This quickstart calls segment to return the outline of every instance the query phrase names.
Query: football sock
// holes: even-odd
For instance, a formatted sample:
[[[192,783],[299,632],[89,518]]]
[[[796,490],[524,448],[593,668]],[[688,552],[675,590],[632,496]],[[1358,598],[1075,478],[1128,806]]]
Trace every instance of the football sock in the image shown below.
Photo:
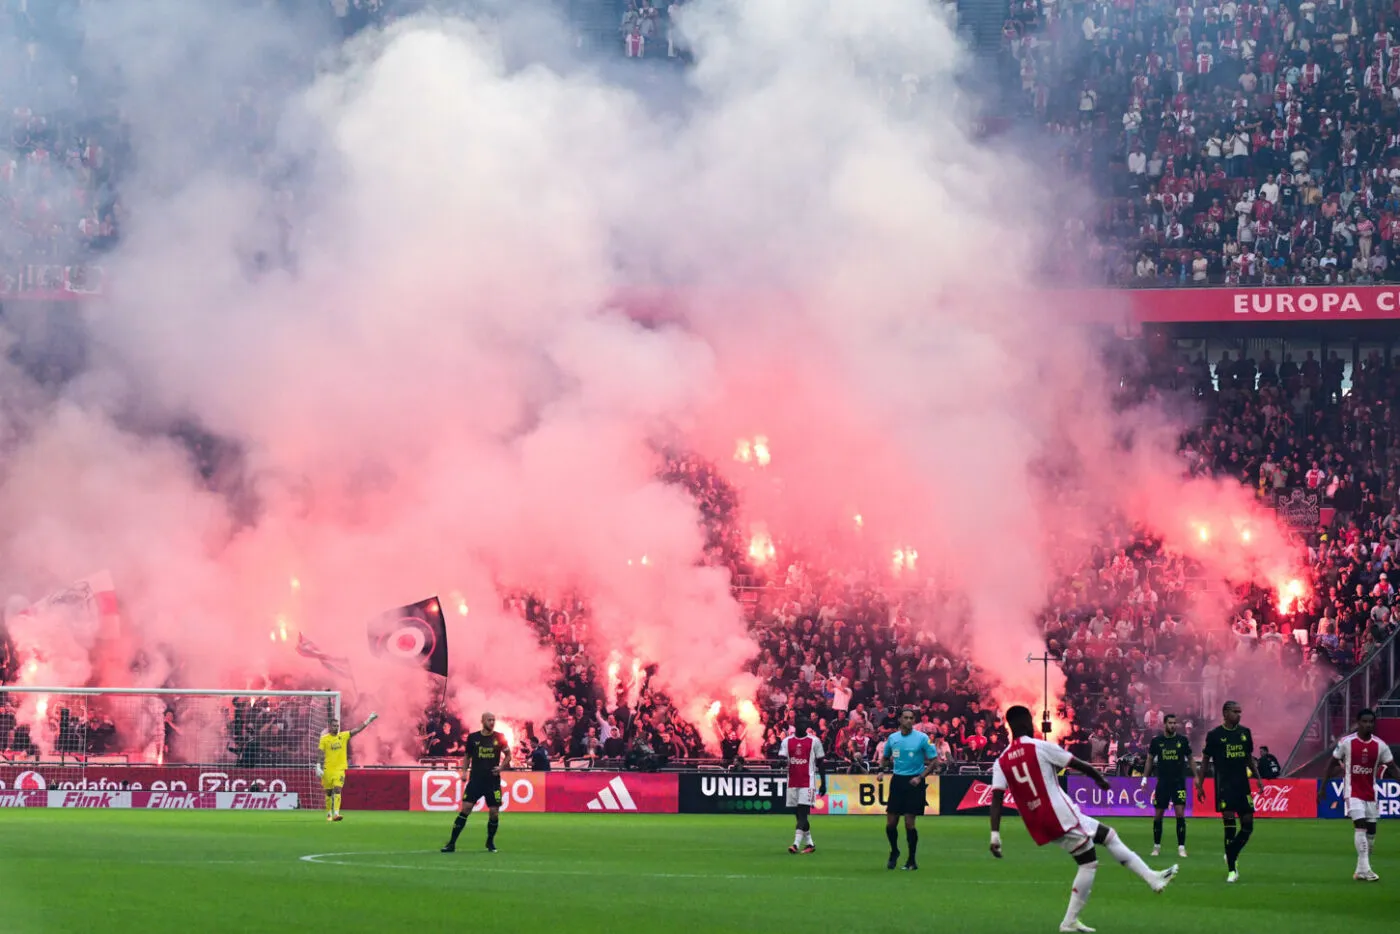
[[[1163,818],[1159,816],[1153,819],[1153,840],[1154,846],[1160,845],[1163,831]]]
[[[1227,847],[1226,852],[1228,867],[1230,871],[1236,871],[1237,858],[1247,844],[1252,834],[1253,821],[1252,816],[1243,816],[1240,820],[1240,828]]]
[[[800,829],[795,832],[794,842],[793,846],[798,846],[802,845],[804,837],[803,830],[802,832]]]
[[[487,844],[489,845],[493,843],[496,835],[499,823],[499,819],[495,817],[488,818],[487,829]]]
[[[1367,839],[1367,833],[1363,830],[1355,830],[1354,834],[1355,842],[1355,847],[1358,855],[1356,872],[1366,872],[1370,870],[1369,853],[1369,847]]]
[[[462,811],[455,819],[453,825],[449,845],[454,845],[459,837],[468,820],[468,814]]]
[[[810,831],[803,831],[803,844],[806,846],[815,846]]]
[[[907,827],[906,836],[908,847],[908,862],[916,862],[916,856],[919,836],[917,829]]]
[[[1175,822],[1176,826],[1176,834],[1178,846],[1184,846],[1186,842],[1187,828],[1187,823],[1185,817],[1177,817]]]
[[[1366,828],[1367,840],[1367,848],[1368,858],[1374,851],[1377,830],[1378,828],[1376,823],[1369,823]]]
[[[333,812],[333,798],[330,793],[326,793],[325,798],[326,811],[329,814]]]
[[[1110,831],[1105,846],[1114,858],[1145,881],[1151,883],[1157,878],[1157,874],[1135,853],[1124,843],[1115,831]]]
[[[1224,838],[1224,843],[1227,855],[1236,834],[1236,819],[1232,817],[1223,818]]]
[[[1069,905],[1062,926],[1071,926],[1077,921],[1091,894],[1097,869],[1097,862],[1079,865],[1074,881]]]
[[[340,809],[342,795],[338,792],[336,792],[331,795],[332,802],[332,806],[334,813],[339,813]]]
[[[897,828],[892,826],[887,826],[886,831],[891,853],[898,853],[898,837]]]

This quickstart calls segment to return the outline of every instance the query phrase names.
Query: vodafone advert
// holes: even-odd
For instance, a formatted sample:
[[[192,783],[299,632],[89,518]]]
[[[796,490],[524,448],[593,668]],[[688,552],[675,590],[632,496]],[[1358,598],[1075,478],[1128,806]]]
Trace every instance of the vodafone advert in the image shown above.
[[[307,785],[305,771],[286,769],[229,769],[170,766],[89,765],[85,766],[37,764],[31,766],[0,764],[0,790],[162,791],[183,792],[229,792],[250,791],[286,793],[290,788]]]

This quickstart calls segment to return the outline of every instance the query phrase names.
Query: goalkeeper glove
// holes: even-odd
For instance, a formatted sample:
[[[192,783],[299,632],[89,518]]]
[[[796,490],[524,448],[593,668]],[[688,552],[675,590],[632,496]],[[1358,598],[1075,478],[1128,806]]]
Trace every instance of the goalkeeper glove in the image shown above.
[[[324,777],[324,769],[321,764],[317,763],[314,768],[316,774],[318,778]]]
[[[379,715],[375,712],[372,712],[367,719],[366,725],[373,722],[378,719]]]

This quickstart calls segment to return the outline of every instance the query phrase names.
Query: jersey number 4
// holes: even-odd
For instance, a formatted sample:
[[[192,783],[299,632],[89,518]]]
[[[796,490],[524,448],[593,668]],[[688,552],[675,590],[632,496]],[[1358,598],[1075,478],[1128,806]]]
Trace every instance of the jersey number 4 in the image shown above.
[[[1029,766],[1023,762],[1011,767],[1012,778],[1029,793],[1026,796],[1028,806],[1039,799],[1035,792],[1035,786],[1033,782]]]

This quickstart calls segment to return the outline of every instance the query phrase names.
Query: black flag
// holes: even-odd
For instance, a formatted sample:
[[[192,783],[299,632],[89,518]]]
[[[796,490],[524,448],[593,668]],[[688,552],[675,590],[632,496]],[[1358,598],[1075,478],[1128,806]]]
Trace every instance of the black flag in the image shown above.
[[[438,597],[432,597],[417,603],[389,611],[369,623],[368,632],[371,651],[378,656],[423,667],[434,674],[446,677],[448,672],[448,648],[444,617]]]

